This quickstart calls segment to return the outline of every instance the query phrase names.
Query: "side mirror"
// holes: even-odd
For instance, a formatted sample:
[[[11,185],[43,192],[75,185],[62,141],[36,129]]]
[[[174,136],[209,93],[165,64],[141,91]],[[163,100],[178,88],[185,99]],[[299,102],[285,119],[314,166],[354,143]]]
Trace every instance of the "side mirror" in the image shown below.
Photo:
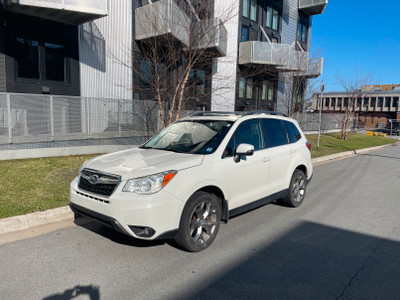
[[[234,160],[236,163],[240,161],[240,157],[243,156],[252,156],[254,152],[254,146],[249,144],[241,144],[237,147],[236,152],[234,158]]]

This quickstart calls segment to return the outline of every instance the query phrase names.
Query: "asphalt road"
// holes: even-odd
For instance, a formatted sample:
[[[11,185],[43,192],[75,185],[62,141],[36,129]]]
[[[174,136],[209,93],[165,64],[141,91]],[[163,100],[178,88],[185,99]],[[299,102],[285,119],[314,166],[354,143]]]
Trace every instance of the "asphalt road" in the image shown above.
[[[0,299],[222,299],[400,299],[400,145],[333,162],[316,167],[313,180],[309,186],[307,198],[301,207],[293,209],[271,204],[237,217],[222,225],[217,238],[211,248],[199,253],[187,253],[177,249],[172,243],[158,242],[142,242],[120,235],[105,227],[92,223],[82,226],[69,227],[27,239],[0,245]]]

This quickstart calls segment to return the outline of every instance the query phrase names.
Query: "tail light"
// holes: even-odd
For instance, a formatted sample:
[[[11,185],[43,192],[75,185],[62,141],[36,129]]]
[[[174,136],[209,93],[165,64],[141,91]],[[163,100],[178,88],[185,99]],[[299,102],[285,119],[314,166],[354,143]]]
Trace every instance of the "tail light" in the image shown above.
[[[312,149],[310,148],[312,148],[311,143],[307,142],[306,141],[306,145],[310,152],[311,152]]]

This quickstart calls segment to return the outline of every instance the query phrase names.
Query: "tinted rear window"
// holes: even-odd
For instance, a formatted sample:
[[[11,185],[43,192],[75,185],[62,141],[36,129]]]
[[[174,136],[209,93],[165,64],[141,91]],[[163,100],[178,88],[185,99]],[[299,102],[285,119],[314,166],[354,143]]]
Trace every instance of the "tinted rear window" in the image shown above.
[[[288,144],[287,132],[286,131],[281,120],[275,119],[262,119],[262,125],[264,136],[265,144],[267,148],[279,146]]]
[[[301,139],[301,134],[296,126],[296,125],[291,122],[285,121],[283,121],[283,123],[287,131],[289,140],[290,143],[294,143]]]

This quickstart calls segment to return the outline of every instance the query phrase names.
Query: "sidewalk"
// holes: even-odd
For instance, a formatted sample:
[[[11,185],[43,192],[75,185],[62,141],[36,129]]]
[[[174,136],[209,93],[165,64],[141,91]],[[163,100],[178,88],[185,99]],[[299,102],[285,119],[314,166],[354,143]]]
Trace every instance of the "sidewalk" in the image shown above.
[[[52,209],[40,212],[36,212],[24,215],[0,219],[0,235],[2,234],[15,232],[29,229],[44,225],[58,222],[69,221],[73,221],[74,215],[68,206]],[[343,158],[354,155],[377,150],[381,149],[387,145],[383,145],[385,146],[380,146],[363,149],[344,152],[339,153],[312,159],[312,164],[317,164],[331,160]]]

